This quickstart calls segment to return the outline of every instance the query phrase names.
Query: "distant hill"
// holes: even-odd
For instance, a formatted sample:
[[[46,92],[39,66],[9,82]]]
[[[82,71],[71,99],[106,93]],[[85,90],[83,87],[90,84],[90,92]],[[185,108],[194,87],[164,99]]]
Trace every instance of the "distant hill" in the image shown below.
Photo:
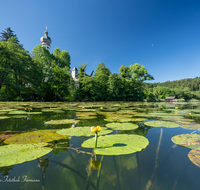
[[[158,86],[162,87],[166,87],[174,89],[177,88],[179,88],[183,90],[186,88],[188,88],[192,91],[199,91],[200,89],[200,77],[195,77],[197,78],[191,78],[178,80],[172,81],[168,81],[160,83],[146,83],[147,86],[145,87],[149,88],[153,88]]]

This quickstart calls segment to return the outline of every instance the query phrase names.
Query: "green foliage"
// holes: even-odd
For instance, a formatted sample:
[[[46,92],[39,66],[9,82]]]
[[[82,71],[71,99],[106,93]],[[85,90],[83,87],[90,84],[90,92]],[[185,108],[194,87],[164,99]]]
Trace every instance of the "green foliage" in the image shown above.
[[[122,65],[119,70],[119,74],[115,73],[113,75],[103,62],[98,65],[94,75],[93,72],[89,75],[86,74],[86,69],[87,63],[80,65],[78,75],[78,81],[74,81],[71,76],[70,69],[70,54],[66,51],[62,51],[57,48],[52,53],[45,47],[38,45],[34,48],[31,55],[20,45],[16,36],[10,28],[8,28],[0,34],[2,34],[0,44],[0,101],[16,100],[18,101],[31,100],[54,101],[107,101],[105,100],[113,101],[141,101],[146,96],[153,98],[152,94],[144,93],[144,87],[143,82],[146,80],[152,80],[153,78],[147,71],[144,66],[140,65],[137,63],[133,65],[127,66]],[[190,93],[187,88],[185,90],[187,97],[190,98]],[[75,82],[79,85],[78,89],[75,88]]]
[[[195,78],[191,78],[173,81],[168,81],[161,83],[145,83],[145,92],[146,90],[145,97],[147,99],[151,99],[149,96],[150,93],[148,93],[150,90],[151,88],[151,91],[155,97],[155,98],[160,99],[165,99],[165,98],[170,96],[174,96],[178,99],[182,99],[189,100],[193,98],[196,99],[200,99],[200,78],[198,77]]]
[[[1,41],[8,41],[9,38],[14,37],[17,43],[19,42],[16,35],[13,33],[15,31],[12,31],[10,27],[6,28],[1,34]]]

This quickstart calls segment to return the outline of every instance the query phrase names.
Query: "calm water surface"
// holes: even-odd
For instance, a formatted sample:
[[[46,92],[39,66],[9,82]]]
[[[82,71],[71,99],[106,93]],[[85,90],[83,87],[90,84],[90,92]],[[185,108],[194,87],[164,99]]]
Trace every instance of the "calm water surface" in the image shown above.
[[[186,190],[200,190],[200,168],[193,164],[189,159],[187,155],[191,149],[177,146],[171,141],[171,137],[178,134],[189,133],[193,132],[192,130],[187,130],[179,127],[170,129],[162,127],[158,128],[140,126],[140,130],[149,141],[149,145],[145,149],[140,152],[127,155],[113,156],[106,156],[96,155],[101,162],[101,170],[94,170],[90,168],[90,164],[92,153],[92,149],[82,149],[81,144],[89,137],[73,137],[69,139],[69,144],[70,148],[66,149],[55,149],[43,158],[17,165],[0,168],[0,190],[26,190],[56,190],[98,190]],[[55,119],[75,118],[75,112],[66,111],[65,113],[44,113],[40,115],[33,115],[22,118],[13,118],[0,120],[0,131],[22,131],[38,129],[42,129],[63,128],[70,127],[70,125],[45,125],[44,122]],[[98,116],[98,119],[84,120],[80,122],[79,126],[86,126],[99,125],[104,126],[107,122],[103,121],[104,116]],[[134,131],[115,131],[112,133],[140,133],[136,130]],[[197,133],[200,131],[194,131]]]

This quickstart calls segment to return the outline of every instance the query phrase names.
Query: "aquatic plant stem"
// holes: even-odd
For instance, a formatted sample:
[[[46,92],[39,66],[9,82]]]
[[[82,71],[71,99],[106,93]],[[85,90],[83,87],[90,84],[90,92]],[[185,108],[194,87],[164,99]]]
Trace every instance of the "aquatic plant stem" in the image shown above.
[[[117,177],[119,184],[119,189],[121,189],[121,185],[118,171],[116,162],[115,157],[114,155],[113,157],[114,163],[116,170]]]
[[[103,163],[104,155],[102,155],[101,160],[101,165],[98,171],[97,177],[96,190],[100,189],[99,188],[100,177]]]
[[[49,160],[51,163],[61,166],[67,169],[68,169],[73,172],[79,176],[83,179],[86,180],[85,176],[84,176],[80,173],[71,167],[66,164],[53,160]],[[94,189],[95,187],[95,186],[91,181],[90,184]]]
[[[136,152],[137,165],[138,169],[138,176],[139,186],[139,190],[140,190],[141,186],[140,188],[140,167],[138,155],[138,152]]]
[[[157,164],[159,151],[161,143],[163,131],[163,129],[161,128],[159,141],[157,150],[156,154],[155,167],[156,168],[157,168]]]
[[[156,169],[155,167],[154,170],[148,182],[147,181],[146,190],[149,190],[150,186],[151,187],[153,179],[157,172],[158,168],[167,158],[170,154],[170,153],[173,149],[177,147],[177,145],[173,145],[171,149],[169,150],[164,158],[159,164]]]
[[[153,175],[157,168],[158,164],[157,165],[159,151],[161,143],[163,131],[162,127],[160,133],[159,141],[156,154],[155,165],[154,171],[151,177],[146,186],[146,190],[147,190],[151,187],[152,183],[151,179]]]
[[[88,175],[86,181],[86,188],[84,189],[88,190],[90,182],[90,177],[92,172],[92,168],[90,164],[89,164],[89,168]],[[92,159],[92,155],[89,162],[90,163],[91,163]]]
[[[95,132],[95,144],[94,148],[97,148],[97,141],[98,135],[97,137],[97,132]]]

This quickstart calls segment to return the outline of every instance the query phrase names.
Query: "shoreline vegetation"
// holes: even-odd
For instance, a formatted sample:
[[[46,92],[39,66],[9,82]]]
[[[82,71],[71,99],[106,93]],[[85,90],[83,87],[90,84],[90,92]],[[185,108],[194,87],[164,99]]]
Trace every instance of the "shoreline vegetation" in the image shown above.
[[[178,81],[168,81],[164,83],[148,83],[144,81],[154,80],[154,77],[146,70],[144,66],[137,63],[129,66],[122,65],[119,69],[119,73],[112,73],[104,63],[100,63],[97,67],[96,71],[92,71],[91,75],[86,75],[86,71],[87,63],[81,64],[78,68],[77,81],[74,81],[71,75],[70,58],[69,52],[60,50],[58,47],[53,52],[49,52],[45,47],[38,45],[34,48],[31,54],[20,44],[17,37],[9,27],[2,32],[0,37],[0,101],[37,101],[52,102],[63,101],[63,102],[108,101],[161,101],[161,99],[165,100],[166,97],[174,97],[177,99],[191,100],[196,99],[200,100],[200,78],[197,77],[193,79],[185,79]],[[78,88],[76,88],[75,82],[78,82]]]

